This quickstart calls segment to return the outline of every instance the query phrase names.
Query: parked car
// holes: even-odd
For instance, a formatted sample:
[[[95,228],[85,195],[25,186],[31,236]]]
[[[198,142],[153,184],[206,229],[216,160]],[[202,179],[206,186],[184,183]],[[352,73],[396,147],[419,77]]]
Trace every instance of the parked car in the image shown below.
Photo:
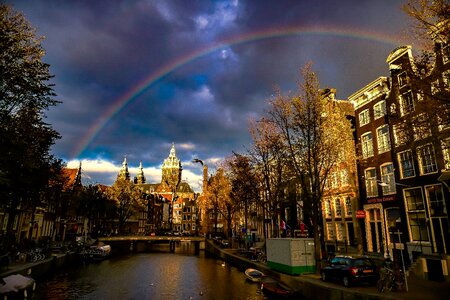
[[[229,246],[229,241],[227,239],[223,239],[222,241],[221,239],[220,246],[223,248],[228,248]]]
[[[220,245],[222,241],[222,237],[218,236],[216,236],[213,238],[213,242],[217,245]]]
[[[323,281],[341,281],[344,286],[347,287],[356,284],[364,283],[375,284],[379,277],[378,268],[372,260],[366,257],[337,256],[334,256],[329,263],[329,264],[321,269],[321,276]]]

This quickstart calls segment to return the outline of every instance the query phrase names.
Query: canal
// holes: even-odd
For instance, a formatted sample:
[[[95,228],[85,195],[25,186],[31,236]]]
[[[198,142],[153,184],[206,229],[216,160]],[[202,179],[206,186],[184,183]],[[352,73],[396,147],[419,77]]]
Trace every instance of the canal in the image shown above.
[[[240,299],[253,300],[268,299],[260,292],[258,284],[247,281],[243,272],[214,258],[210,257],[201,251],[200,255],[194,255],[188,251],[177,251],[177,253],[158,252],[116,256],[103,261],[90,263],[81,263],[58,273],[38,283],[33,299],[151,299],[158,300],[187,299],[215,299],[219,300]]]

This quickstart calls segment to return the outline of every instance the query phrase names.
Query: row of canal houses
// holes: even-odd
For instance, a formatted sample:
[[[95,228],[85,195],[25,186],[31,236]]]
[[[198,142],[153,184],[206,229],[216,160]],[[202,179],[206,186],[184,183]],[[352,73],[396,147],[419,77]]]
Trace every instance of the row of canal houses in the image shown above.
[[[101,217],[97,217],[90,219],[80,210],[80,195],[84,188],[82,184],[82,165],[77,168],[63,168],[61,175],[65,178],[63,186],[54,189],[56,195],[50,195],[51,199],[43,199],[34,209],[17,206],[11,232],[7,232],[7,226],[9,215],[7,211],[0,210],[0,242],[13,241],[20,245],[34,241],[44,240],[55,241],[73,241],[76,236],[87,234],[92,235],[109,235],[118,233],[118,220]],[[176,157],[175,146],[172,145],[169,155],[164,161],[162,169],[161,183],[147,183],[141,163],[137,175],[132,182],[140,191],[142,197],[147,205],[136,213],[127,218],[122,234],[148,234],[156,232],[173,231],[191,235],[199,233],[198,209],[196,203],[197,196],[187,182],[181,180],[182,169],[180,160]],[[116,178],[132,181],[128,168],[126,157]],[[99,193],[105,193],[108,186],[98,184],[92,187]],[[0,245],[1,250],[4,245]]]
[[[345,160],[330,174],[323,200],[323,222],[325,244],[328,251],[348,252],[348,248],[357,247],[359,251],[392,258],[400,261],[402,256],[406,265],[412,264],[420,257],[424,264],[423,269],[431,268],[444,277],[448,275],[450,244],[450,230],[448,216],[450,193],[450,49],[447,42],[435,41],[435,65],[428,71],[419,68],[413,58],[411,46],[401,46],[391,52],[386,60],[391,77],[380,76],[350,96],[348,100],[336,100],[342,105],[351,103],[353,107],[353,121],[355,156],[356,162]],[[416,78],[420,78],[421,85],[416,84]]]

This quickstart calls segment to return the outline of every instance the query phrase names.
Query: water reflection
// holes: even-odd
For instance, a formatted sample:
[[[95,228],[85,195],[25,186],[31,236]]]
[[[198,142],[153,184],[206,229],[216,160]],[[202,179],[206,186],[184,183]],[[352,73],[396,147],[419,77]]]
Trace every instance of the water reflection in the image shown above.
[[[154,253],[138,254],[121,257],[113,257],[102,262],[80,265],[65,272],[58,274],[44,282],[38,283],[34,299],[153,299],[157,300],[188,299],[234,299],[255,300],[266,299],[260,292],[258,285],[247,281],[243,272],[220,261],[206,256],[202,253],[198,256],[188,255],[180,253],[173,254],[167,253]]]

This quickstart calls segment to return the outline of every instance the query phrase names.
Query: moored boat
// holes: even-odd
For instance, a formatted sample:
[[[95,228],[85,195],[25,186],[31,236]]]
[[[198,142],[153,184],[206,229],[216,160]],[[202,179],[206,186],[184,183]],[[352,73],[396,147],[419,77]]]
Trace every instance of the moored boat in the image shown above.
[[[261,279],[261,289],[265,294],[281,298],[288,298],[293,296],[294,294],[292,289],[280,281],[272,277],[268,276],[263,276]]]
[[[0,294],[2,297],[2,299],[31,299],[33,293],[35,289],[36,284],[34,279],[30,277],[24,276],[20,274],[15,274],[7,276],[1,279],[0,286]]]
[[[79,252],[79,254],[80,258],[84,261],[93,260],[101,260],[106,258],[110,255],[111,251],[111,246],[101,242],[99,243],[85,248]]]
[[[248,280],[252,281],[253,282],[260,282],[262,277],[265,276],[263,275],[265,274],[258,270],[250,268],[249,268],[245,270],[245,274]]]

